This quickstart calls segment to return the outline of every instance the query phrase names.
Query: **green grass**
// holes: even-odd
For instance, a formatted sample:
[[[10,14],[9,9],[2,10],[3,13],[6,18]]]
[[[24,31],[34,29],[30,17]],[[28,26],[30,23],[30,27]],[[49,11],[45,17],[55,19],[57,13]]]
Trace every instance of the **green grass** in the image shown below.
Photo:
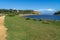
[[[7,36],[7,40],[60,40],[60,26],[58,22],[57,23],[51,23],[47,24],[43,23],[40,21],[34,21],[30,19],[31,20],[24,20],[26,19],[21,17],[15,16],[11,17],[7,16],[5,18],[5,25],[8,29]],[[58,23],[58,26],[57,24]]]

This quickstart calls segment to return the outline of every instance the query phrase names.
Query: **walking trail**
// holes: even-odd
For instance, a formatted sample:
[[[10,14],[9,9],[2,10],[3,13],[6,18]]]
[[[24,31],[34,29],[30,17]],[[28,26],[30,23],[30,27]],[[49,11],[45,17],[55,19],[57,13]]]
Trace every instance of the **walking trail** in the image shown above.
[[[0,40],[6,40],[6,36],[8,36],[6,34],[7,28],[5,28],[4,23],[5,16],[1,16],[0,19]]]

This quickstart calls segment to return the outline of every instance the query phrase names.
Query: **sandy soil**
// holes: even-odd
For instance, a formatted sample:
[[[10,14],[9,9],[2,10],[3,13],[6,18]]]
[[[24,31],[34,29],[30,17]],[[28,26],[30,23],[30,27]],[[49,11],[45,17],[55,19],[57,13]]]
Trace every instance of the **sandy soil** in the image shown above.
[[[5,16],[1,16],[0,19],[0,40],[6,40],[6,36],[8,36],[6,34],[7,28],[5,28],[4,23]]]

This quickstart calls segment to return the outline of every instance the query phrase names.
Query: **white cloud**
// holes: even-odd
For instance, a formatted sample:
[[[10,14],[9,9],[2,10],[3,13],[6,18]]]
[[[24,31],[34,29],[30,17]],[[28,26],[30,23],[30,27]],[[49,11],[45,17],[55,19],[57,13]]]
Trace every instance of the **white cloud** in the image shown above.
[[[47,9],[43,9],[35,10],[36,11],[55,11],[55,9],[49,9],[51,8]]]
[[[55,9],[46,9],[49,11],[55,11]]]

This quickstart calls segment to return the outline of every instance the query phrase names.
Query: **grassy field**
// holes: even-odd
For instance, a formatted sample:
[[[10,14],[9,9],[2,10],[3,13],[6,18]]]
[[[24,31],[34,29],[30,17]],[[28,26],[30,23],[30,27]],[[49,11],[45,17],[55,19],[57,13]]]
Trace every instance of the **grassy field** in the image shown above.
[[[8,29],[8,35],[7,33],[8,37],[7,35],[7,40],[60,40],[60,23],[59,25],[60,22],[58,22],[52,23],[52,22],[48,24],[43,23],[40,21],[27,20],[24,18],[16,16],[11,17],[7,16],[5,18],[5,25]]]

